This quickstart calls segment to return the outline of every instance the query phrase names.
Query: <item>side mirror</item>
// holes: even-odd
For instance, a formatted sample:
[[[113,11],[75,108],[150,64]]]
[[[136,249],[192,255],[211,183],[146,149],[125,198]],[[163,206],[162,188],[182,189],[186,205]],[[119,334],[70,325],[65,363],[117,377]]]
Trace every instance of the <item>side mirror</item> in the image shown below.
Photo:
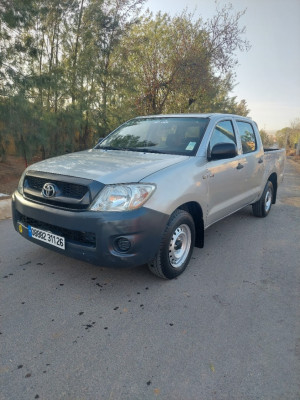
[[[208,158],[210,160],[226,159],[230,158],[234,158],[238,154],[236,145],[233,143],[220,143],[215,145],[214,145],[212,149]]]

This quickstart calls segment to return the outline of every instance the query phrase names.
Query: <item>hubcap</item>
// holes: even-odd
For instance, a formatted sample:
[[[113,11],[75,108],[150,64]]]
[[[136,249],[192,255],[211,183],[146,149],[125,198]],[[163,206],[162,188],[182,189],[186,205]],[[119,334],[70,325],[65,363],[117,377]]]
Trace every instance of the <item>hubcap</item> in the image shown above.
[[[189,226],[185,224],[182,224],[174,231],[170,241],[169,248],[169,260],[171,265],[175,268],[180,268],[185,262],[188,256],[191,245],[191,232]]]
[[[272,200],[272,193],[270,189],[266,192],[265,201],[265,210],[267,213],[270,209]]]

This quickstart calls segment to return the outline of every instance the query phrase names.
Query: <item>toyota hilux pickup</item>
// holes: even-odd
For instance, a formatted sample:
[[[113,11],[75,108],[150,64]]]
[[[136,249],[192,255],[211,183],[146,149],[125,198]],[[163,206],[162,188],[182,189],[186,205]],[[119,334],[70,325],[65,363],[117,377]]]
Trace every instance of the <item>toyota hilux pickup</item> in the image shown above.
[[[253,215],[266,218],[276,200],[278,186],[283,179],[285,150],[264,150],[256,123],[249,118],[226,114],[179,114],[138,117],[126,122],[102,140],[92,149],[51,158],[32,165],[26,169],[12,198],[12,211],[14,227],[23,237],[35,243],[63,254],[108,267],[126,267],[146,264],[153,273],[162,278],[171,279],[181,274],[188,265],[194,246],[203,247],[205,228],[248,205],[252,205]]]

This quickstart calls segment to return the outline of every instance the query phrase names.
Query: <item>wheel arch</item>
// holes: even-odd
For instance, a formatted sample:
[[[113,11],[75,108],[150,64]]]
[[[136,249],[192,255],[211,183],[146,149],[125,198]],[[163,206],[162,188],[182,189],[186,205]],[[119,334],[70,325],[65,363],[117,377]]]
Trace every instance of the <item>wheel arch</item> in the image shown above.
[[[270,181],[272,183],[273,187],[273,193],[272,204],[274,204],[276,203],[277,193],[278,182],[277,181],[277,175],[275,172],[273,173],[269,176],[268,181]]]
[[[197,202],[191,201],[193,202],[189,202],[185,203],[177,208],[186,211],[192,216],[195,226],[195,231],[196,235],[195,240],[195,247],[202,248],[204,247],[204,229],[203,212],[201,207]]]

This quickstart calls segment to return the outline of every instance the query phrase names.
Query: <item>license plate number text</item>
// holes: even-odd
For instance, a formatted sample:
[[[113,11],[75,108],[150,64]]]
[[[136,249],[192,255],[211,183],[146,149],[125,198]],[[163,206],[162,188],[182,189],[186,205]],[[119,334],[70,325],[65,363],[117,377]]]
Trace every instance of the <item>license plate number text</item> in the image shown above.
[[[63,249],[65,249],[65,238],[54,234],[50,232],[35,228],[28,225],[28,235],[33,238],[37,240],[39,240],[54,246]]]

